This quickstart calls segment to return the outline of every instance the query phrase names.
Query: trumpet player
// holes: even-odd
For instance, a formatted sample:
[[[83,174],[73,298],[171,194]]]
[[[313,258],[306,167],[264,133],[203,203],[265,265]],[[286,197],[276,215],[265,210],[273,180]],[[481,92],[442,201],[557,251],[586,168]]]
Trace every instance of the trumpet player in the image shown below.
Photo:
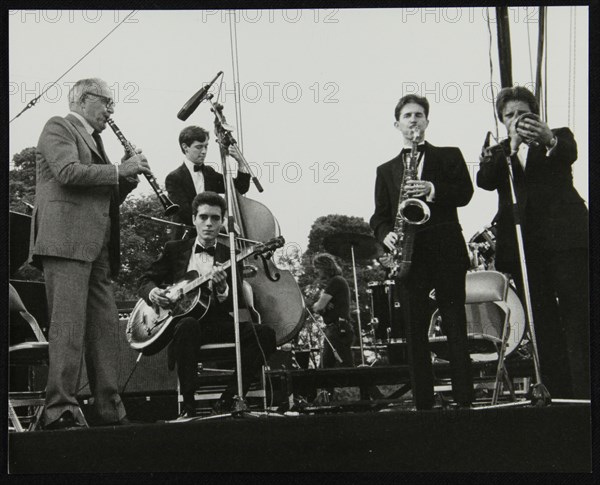
[[[524,87],[503,88],[495,99],[498,118],[506,127],[508,138],[492,149],[484,148],[480,158],[480,166],[477,176],[477,185],[486,190],[498,192],[498,203],[496,245],[496,268],[513,276],[519,288],[523,292],[510,188],[507,156],[510,160],[523,235],[529,285],[543,381],[553,397],[589,398],[589,360],[588,213],[587,207],[573,185],[571,165],[577,160],[577,145],[572,132],[567,128],[551,129],[539,116],[539,107],[535,96]]]
[[[425,98],[411,94],[401,98],[395,109],[395,126],[402,135],[402,150],[396,157],[378,167],[375,188],[375,211],[369,222],[376,237],[393,256],[395,266],[409,267],[406,276],[398,281],[399,296],[406,324],[408,358],[414,402],[417,409],[431,409],[434,404],[434,383],[428,336],[430,317],[428,312],[429,294],[434,288],[442,319],[442,328],[448,338],[452,373],[452,391],[455,402],[461,407],[469,407],[473,399],[471,363],[467,347],[465,304],[465,278],[469,260],[457,213],[457,207],[465,206],[472,197],[473,187],[464,159],[459,149],[454,147],[436,147],[425,141],[425,132],[429,124],[429,101]],[[411,157],[416,162],[415,177],[407,177],[406,162]],[[402,240],[409,240],[414,235],[412,255],[409,247],[402,244]],[[410,212],[419,212],[419,207],[424,216],[412,221]]]
[[[118,166],[110,164],[100,135],[114,111],[114,103],[108,83],[98,78],[78,80],[69,91],[69,113],[64,117],[54,116],[47,122],[40,136],[36,151],[36,198],[33,214],[30,249],[30,262],[44,272],[50,322],[49,333],[49,365],[43,421],[46,429],[62,429],[88,426],[78,404],[77,393],[84,357],[92,395],[94,399],[95,421],[100,424],[124,424],[127,415],[117,389],[117,364],[114,350],[117,343],[118,315],[111,280],[119,271],[119,205],[136,186],[138,173],[151,174],[145,156],[137,154],[125,160]]]

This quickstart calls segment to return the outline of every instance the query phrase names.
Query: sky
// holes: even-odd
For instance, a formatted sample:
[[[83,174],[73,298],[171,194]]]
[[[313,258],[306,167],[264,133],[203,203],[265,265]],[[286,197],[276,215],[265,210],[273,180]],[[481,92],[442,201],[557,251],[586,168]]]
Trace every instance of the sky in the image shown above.
[[[122,24],[129,11],[89,10],[12,10],[9,16],[9,115],[12,120],[32,98],[40,94],[112,30],[116,29],[27,111],[10,124],[10,155],[35,144],[46,121],[52,116],[68,114],[68,87],[80,78],[99,77],[107,81],[117,102],[113,118],[128,140],[143,150],[159,183],[183,161],[177,142],[180,129],[193,124],[210,129],[211,141],[206,162],[216,167],[220,164],[218,145],[214,142],[213,116],[206,101],[184,123],[175,117],[185,102],[220,70],[224,72],[220,98],[228,123],[239,128],[234,134],[265,190],[260,194],[253,186],[247,195],[267,205],[277,219],[289,246],[305,250],[311,225],[320,215],[339,214],[361,217],[368,221],[374,210],[375,167],[395,157],[401,148],[401,134],[393,127],[395,105],[401,96],[414,92],[428,97],[431,107],[426,139],[436,146],[459,146],[475,182],[480,150],[488,129],[496,133],[493,111],[494,90],[500,87],[494,8],[489,10],[491,45],[486,8],[454,8],[278,10],[248,10],[235,12],[240,89],[241,137],[236,113],[230,35],[231,11],[136,11]],[[578,142],[579,158],[573,167],[574,183],[581,196],[588,201],[588,7],[548,7],[547,118],[550,127],[570,126]],[[534,8],[509,7],[514,83],[531,87],[536,58],[538,10]],[[469,205],[458,210],[466,240],[489,224],[497,210],[497,194],[477,188]],[[114,162],[122,158],[122,147],[109,128],[102,136],[108,155]],[[134,193],[153,193],[148,183],[143,179]],[[507,135],[500,124],[499,136]]]

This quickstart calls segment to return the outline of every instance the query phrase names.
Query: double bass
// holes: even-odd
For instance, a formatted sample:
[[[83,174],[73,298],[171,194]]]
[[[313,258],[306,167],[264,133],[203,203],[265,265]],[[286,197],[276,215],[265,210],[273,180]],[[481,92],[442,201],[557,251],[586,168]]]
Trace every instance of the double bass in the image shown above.
[[[288,342],[296,336],[303,326],[305,314],[305,304],[300,288],[290,271],[277,268],[271,259],[261,254],[256,259],[244,260],[244,284],[243,291],[252,314],[263,324],[273,328],[276,334],[276,342],[278,346]],[[243,249],[247,240],[266,242],[281,236],[279,223],[267,206],[257,201],[239,194],[231,182],[231,178],[226,178],[228,185],[227,190],[231,191],[233,204],[232,211],[234,215],[237,235],[241,239],[236,239],[237,249]],[[222,113],[223,106],[215,103],[211,109],[215,114],[215,128],[220,145],[222,160],[226,156],[228,147],[236,143],[229,130],[224,129],[226,119]]]

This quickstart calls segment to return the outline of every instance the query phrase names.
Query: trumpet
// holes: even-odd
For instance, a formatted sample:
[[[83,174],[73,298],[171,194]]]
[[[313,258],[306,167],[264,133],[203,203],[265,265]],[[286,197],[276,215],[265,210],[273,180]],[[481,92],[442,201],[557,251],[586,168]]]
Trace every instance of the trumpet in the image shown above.
[[[519,126],[524,120],[530,119],[538,121],[540,120],[539,116],[531,112],[521,114],[516,120],[515,123],[515,131],[523,140],[523,142],[530,146],[536,147],[539,146],[539,142],[536,139],[528,138],[518,133]]]
[[[173,203],[161,188],[153,175],[144,174],[150,184],[150,185],[158,197],[160,202],[163,206],[165,211],[165,215],[168,216],[175,214],[179,209],[179,205]],[[134,156],[136,153],[135,147],[128,141],[113,120],[109,118],[107,119],[107,123],[113,131],[125,149],[126,153],[130,156]]]

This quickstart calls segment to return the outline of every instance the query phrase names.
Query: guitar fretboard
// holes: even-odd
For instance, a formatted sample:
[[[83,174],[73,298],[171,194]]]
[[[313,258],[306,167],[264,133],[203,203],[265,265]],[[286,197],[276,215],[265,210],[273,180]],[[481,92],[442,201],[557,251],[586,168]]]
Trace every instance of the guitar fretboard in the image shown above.
[[[190,281],[178,289],[185,294],[193,290],[211,279],[211,275],[204,275],[194,279]],[[239,262],[253,254],[253,253],[258,252],[256,246],[242,249],[239,254],[236,255],[236,262]],[[231,267],[231,259],[230,259],[221,265],[221,269],[226,270]]]

